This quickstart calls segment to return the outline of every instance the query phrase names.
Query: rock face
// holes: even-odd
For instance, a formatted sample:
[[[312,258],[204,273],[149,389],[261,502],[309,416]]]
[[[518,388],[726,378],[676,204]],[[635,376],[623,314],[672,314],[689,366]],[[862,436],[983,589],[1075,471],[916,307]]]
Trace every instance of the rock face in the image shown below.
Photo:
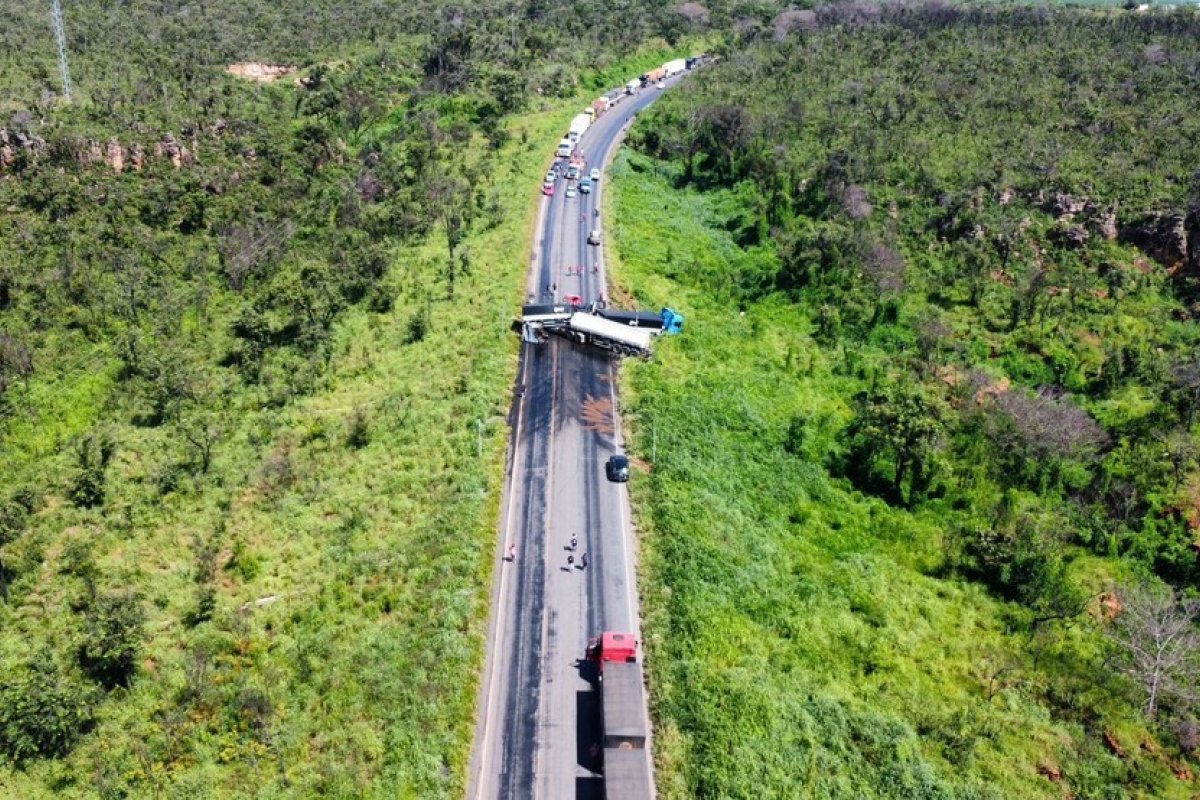
[[[255,62],[229,64],[225,70],[230,74],[263,83],[269,83],[296,72],[297,68],[292,66],[278,65]]]
[[[1094,220],[1094,232],[1106,241],[1114,241],[1118,238],[1119,232],[1117,221],[1117,207],[1114,205],[1100,213],[1098,217]]]
[[[108,141],[107,151],[108,162],[115,172],[119,174],[124,171],[125,163],[125,153],[124,149],[116,139],[113,138]]]
[[[214,139],[219,138],[227,129],[227,123],[219,119],[210,129],[203,131],[186,127],[182,134],[190,138],[189,146],[185,146],[173,133],[157,135],[157,139],[145,144],[137,141],[124,146],[115,136],[105,140],[68,137],[49,147],[44,139],[32,134],[0,127],[0,172],[20,168],[22,157],[39,160],[44,158],[73,161],[81,169],[105,164],[119,174],[130,168],[140,172],[152,159],[169,159],[176,169],[197,163],[203,133]],[[147,129],[139,127],[136,132],[148,138],[156,135]]]
[[[1121,227],[1119,231],[1119,241],[1134,245],[1174,273],[1181,273],[1200,277],[1200,209],[1194,208],[1187,213],[1173,212],[1149,216]]]
[[[0,127],[0,168],[7,168],[12,166],[16,163],[18,155],[22,153],[38,154],[45,150],[46,142],[40,137],[19,131],[13,131]]]
[[[1043,209],[1057,218],[1069,220],[1078,214],[1088,209],[1089,204],[1085,199],[1076,198],[1071,195],[1063,193],[1055,193],[1049,200],[1043,203]]]

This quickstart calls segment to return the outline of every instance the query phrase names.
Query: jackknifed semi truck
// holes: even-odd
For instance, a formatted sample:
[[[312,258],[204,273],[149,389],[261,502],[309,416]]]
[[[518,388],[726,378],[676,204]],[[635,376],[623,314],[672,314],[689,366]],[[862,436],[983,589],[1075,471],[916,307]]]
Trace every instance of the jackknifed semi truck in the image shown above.
[[[580,344],[587,344],[622,355],[649,357],[652,353],[652,341],[655,335],[666,334],[674,335],[682,332],[683,316],[665,307],[662,312],[621,312],[570,303],[523,306],[521,318],[514,321],[514,328],[520,331],[524,341],[537,344],[544,343],[551,334],[570,339]]]

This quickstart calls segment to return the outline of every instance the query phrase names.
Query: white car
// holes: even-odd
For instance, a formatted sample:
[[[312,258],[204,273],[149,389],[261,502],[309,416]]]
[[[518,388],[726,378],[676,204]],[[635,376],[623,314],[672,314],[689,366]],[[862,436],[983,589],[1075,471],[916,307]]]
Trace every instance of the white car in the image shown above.
[[[567,198],[571,198],[576,197],[577,193],[574,185],[570,185],[566,190],[565,195]]]
[[[593,168],[590,172],[590,179],[594,182],[600,181],[601,176],[601,171],[597,168]]]

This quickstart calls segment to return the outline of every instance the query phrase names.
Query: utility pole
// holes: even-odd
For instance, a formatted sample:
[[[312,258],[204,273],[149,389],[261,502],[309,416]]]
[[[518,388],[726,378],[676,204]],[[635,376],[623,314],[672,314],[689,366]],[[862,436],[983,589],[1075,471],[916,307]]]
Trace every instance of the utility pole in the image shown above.
[[[72,87],[67,56],[64,23],[60,0],[52,0],[52,6],[51,17],[57,45],[59,65],[61,77],[63,96],[66,101],[70,102],[72,98]]]

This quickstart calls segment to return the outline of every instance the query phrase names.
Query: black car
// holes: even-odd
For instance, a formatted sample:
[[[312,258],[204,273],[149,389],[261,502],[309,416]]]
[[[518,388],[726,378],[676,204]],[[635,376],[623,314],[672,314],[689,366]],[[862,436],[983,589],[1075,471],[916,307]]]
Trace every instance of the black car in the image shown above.
[[[605,467],[607,477],[609,481],[616,482],[624,482],[628,481],[630,473],[628,457],[622,455],[613,455],[608,460]]]

